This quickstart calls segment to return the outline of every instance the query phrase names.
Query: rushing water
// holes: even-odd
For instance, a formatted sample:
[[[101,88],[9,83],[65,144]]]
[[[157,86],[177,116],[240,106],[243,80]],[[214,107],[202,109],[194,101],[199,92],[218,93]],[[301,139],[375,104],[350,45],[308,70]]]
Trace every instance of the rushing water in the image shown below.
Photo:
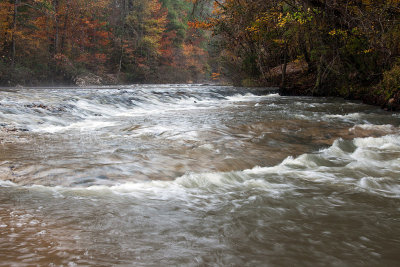
[[[296,266],[300,265],[355,266],[396,266],[400,261],[400,115],[384,112],[375,107],[333,98],[281,97],[272,90],[190,85],[148,85],[77,89],[77,88],[0,90],[0,266],[83,266],[87,265],[100,266],[120,265],[127,266]]]

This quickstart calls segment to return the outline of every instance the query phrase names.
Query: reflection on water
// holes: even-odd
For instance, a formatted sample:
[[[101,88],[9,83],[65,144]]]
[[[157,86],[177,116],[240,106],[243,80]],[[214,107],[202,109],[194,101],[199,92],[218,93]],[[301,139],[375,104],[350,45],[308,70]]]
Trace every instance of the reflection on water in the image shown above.
[[[4,265],[105,265],[235,265],[246,266],[269,265],[394,265],[399,262],[400,234],[400,152],[399,117],[362,104],[330,98],[279,97],[273,90],[205,86],[149,85],[79,89],[24,89],[0,91],[0,262]]]

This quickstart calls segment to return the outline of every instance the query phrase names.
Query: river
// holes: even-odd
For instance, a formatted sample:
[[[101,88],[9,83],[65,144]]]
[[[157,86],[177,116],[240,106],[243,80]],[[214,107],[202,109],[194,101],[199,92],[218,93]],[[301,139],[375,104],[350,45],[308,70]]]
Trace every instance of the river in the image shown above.
[[[256,89],[203,85],[134,85],[96,88],[40,88],[0,90],[0,266],[302,266],[398,266],[400,258],[400,114],[385,112],[376,107],[335,98],[280,97],[273,89]]]

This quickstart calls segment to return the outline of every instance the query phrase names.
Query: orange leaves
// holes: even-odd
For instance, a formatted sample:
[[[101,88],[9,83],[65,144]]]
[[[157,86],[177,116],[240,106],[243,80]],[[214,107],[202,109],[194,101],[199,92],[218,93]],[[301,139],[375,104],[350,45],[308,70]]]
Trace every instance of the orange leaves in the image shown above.
[[[112,36],[111,32],[104,29],[104,22],[97,20],[86,19],[81,22],[75,29],[70,29],[72,30],[71,35],[77,35],[79,39],[79,43],[87,47],[99,47],[99,48],[107,46],[110,42]],[[80,31],[74,32],[76,28]]]
[[[185,57],[185,63],[184,63],[187,68],[194,70],[199,73],[204,73],[204,69],[203,68],[206,60],[207,52],[201,48],[192,44],[184,44],[183,47],[183,54]]]
[[[12,23],[13,5],[7,2],[0,2],[0,40],[2,40],[8,42],[11,40],[12,32]],[[0,53],[3,47],[0,46]],[[3,45],[2,42],[0,42],[0,45]]]
[[[59,53],[55,55],[54,58],[57,62],[63,62],[67,61],[67,57],[63,54]]]
[[[16,41],[16,51],[17,63],[27,62],[32,65],[51,66],[56,63],[62,69],[66,66],[70,68],[80,67],[96,71],[103,66],[114,72],[117,66],[121,72],[132,73],[146,69],[150,73],[155,73],[157,69],[167,66],[167,70],[181,69],[185,71],[189,68],[203,72],[207,63],[207,53],[204,49],[200,48],[204,41],[204,32],[196,29],[211,29],[215,24],[213,20],[191,22],[188,28],[186,24],[192,5],[182,1],[197,2],[193,0],[44,0],[19,0],[17,27],[13,28],[14,0],[0,0],[0,57],[10,55],[10,49],[12,41]]]
[[[212,22],[208,21],[201,21],[196,20],[188,22],[188,26],[194,29],[204,29],[208,30],[212,28],[215,25]]]
[[[211,76],[212,80],[217,81],[215,80],[219,80],[221,76],[221,73],[212,73]]]
[[[107,55],[103,53],[95,53],[94,55],[94,59],[99,63],[104,64],[107,60]]]
[[[164,32],[163,36],[161,40],[160,48],[161,56],[161,61],[160,61],[163,65],[172,66],[176,66],[175,57],[175,53],[172,42],[173,39],[176,38],[176,33],[175,31],[172,31],[168,32]]]

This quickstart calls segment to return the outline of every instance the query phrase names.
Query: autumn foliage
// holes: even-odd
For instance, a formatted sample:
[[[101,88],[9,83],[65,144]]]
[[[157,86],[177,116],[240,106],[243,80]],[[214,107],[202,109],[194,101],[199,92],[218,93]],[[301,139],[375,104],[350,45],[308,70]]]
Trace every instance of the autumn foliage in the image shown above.
[[[181,82],[202,77],[191,77],[194,73],[205,68],[199,64],[206,64],[206,60],[202,59],[206,52],[200,45],[203,36],[193,36],[188,33],[187,21],[193,4],[183,0],[170,1],[166,0],[7,0],[0,2],[0,84],[16,84],[71,83],[75,77],[83,73],[91,72],[101,76],[114,76],[114,82],[161,82],[165,80]]]
[[[232,80],[234,84],[280,86],[284,89],[302,88],[304,93],[318,95],[353,95],[352,88],[362,88],[378,85],[400,65],[400,0],[312,0],[152,0],[2,0],[0,4],[0,84],[12,84],[71,83],[80,74],[90,72],[105,77],[112,77],[112,82],[181,82],[209,80]],[[389,96],[397,93],[391,89]]]
[[[337,95],[352,96],[354,88],[370,88],[380,84],[386,73],[400,64],[400,0],[381,0],[377,1],[365,0],[272,0],[268,1],[262,0],[193,0],[195,7],[205,10],[211,6],[212,10],[208,15],[192,21],[190,25],[195,28],[205,29],[213,31],[214,52],[212,56],[218,58],[213,65],[213,69],[221,69],[223,74],[233,79],[236,84],[241,84],[245,81],[252,81],[256,84],[280,86],[289,93],[296,91],[296,88],[305,88],[304,93],[318,95]],[[301,70],[301,74],[293,75],[296,70]],[[394,94],[392,90],[388,97]]]

